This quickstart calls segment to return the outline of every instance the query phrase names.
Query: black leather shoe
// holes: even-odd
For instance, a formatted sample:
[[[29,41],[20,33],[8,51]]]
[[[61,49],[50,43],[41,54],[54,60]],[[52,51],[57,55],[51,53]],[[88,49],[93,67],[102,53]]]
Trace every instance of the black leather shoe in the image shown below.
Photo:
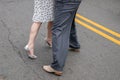
[[[70,48],[69,47],[69,51],[78,52],[80,52],[80,49]]]

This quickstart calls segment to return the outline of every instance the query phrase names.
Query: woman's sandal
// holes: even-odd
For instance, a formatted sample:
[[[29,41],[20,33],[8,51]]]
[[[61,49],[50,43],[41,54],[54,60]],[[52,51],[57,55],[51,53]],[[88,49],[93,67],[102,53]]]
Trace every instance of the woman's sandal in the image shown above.
[[[33,55],[30,54],[30,50],[27,44],[24,48],[27,52],[29,58],[34,59],[38,58],[37,57],[37,56],[33,54]]]

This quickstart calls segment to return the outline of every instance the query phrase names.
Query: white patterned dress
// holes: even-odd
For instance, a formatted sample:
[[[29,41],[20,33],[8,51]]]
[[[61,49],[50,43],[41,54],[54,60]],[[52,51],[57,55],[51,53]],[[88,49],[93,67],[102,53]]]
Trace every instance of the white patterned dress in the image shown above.
[[[32,17],[33,22],[46,22],[53,21],[54,17],[53,18],[54,13],[53,15],[54,11],[54,4],[53,0],[34,0],[34,10],[33,19]]]

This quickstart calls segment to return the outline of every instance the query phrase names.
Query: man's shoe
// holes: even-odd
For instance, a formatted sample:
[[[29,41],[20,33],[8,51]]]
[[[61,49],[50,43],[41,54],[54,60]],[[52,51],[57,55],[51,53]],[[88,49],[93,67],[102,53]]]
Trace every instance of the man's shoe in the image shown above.
[[[62,74],[62,72],[60,71],[58,71],[54,69],[49,65],[45,65],[44,67],[43,65],[43,70],[44,70],[49,73],[52,73],[58,76],[61,76]]]
[[[69,47],[69,51],[80,52],[80,49],[70,48]]]

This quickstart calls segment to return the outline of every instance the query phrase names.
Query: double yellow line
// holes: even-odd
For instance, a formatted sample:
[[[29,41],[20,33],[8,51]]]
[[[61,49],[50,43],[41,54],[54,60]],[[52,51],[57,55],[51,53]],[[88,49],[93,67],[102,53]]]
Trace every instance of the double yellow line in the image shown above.
[[[93,27],[94,26],[100,29],[105,31],[113,35],[114,36],[118,38],[120,38],[120,33],[117,33],[117,32],[111,30],[91,20],[84,17],[79,14],[77,12],[75,20],[78,24],[82,25],[84,27],[102,36],[103,37],[115,43],[115,44],[120,45],[120,40],[114,38],[112,36],[109,36],[109,35]],[[92,25],[89,25],[85,23],[86,22]],[[85,21],[84,23],[83,21]],[[93,25],[93,26],[90,26]],[[80,20],[80,19],[82,19]],[[81,21],[82,20],[82,21]]]

